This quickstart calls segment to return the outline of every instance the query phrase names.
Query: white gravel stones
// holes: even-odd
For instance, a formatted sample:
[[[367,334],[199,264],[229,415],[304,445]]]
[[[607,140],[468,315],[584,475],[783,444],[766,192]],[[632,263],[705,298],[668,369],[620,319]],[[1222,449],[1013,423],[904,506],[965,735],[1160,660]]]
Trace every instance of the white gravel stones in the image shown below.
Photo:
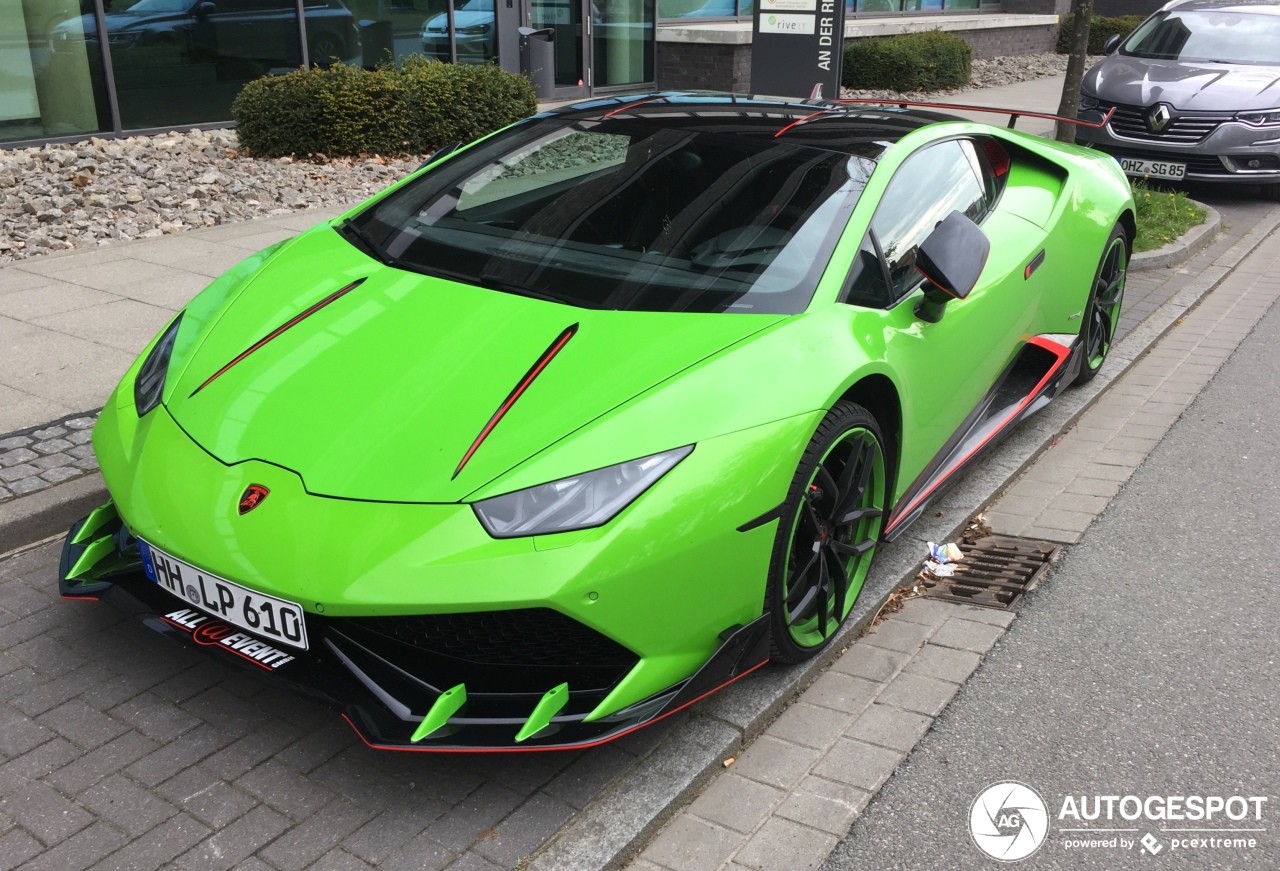
[[[109,244],[118,240],[154,237],[195,228],[319,207],[354,203],[382,189],[416,167],[421,158],[337,159],[325,162],[291,159],[253,159],[240,156],[234,130],[192,131],[111,140],[94,137],[79,143],[0,151],[0,263],[60,250]]]

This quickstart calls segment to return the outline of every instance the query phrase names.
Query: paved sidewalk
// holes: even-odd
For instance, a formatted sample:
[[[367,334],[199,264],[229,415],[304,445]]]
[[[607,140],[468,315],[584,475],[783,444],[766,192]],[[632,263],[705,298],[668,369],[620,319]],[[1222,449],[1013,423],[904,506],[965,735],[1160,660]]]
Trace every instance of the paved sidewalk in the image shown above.
[[[322,221],[336,213],[315,210],[195,230],[163,237],[27,259],[0,266],[0,434],[26,429],[99,408],[137,354],[191,298],[225,270],[254,252]]]
[[[958,691],[1014,618],[1014,614],[928,600],[914,600],[856,643],[647,846],[629,867],[639,871],[792,871],[817,868]],[[1000,496],[987,507],[986,517],[995,532],[1074,544],[1280,295],[1280,235],[1272,234],[1143,356]]]

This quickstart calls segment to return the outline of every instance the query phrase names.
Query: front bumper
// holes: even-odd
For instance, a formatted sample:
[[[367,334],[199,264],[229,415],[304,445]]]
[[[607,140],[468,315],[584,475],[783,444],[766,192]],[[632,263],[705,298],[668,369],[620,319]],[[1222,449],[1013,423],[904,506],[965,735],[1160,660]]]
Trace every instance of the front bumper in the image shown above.
[[[717,652],[691,677],[610,715],[589,721],[588,716],[628,666],[624,649],[599,636],[586,667],[565,664],[559,674],[565,689],[537,690],[550,684],[555,665],[536,661],[535,648],[542,642],[568,650],[590,641],[591,630],[554,611],[531,616],[518,611],[391,618],[346,618],[307,613],[308,650],[284,649],[214,617],[147,579],[136,541],[110,503],[72,526],[63,544],[58,592],[66,599],[104,601],[158,633],[202,651],[254,677],[337,710],[367,745],[379,749],[425,752],[537,751],[587,748],[608,742],[670,715],[765,664],[769,654],[768,614],[725,633]],[[430,644],[444,618],[453,623],[455,635],[483,624],[487,648],[443,650]],[[416,621],[428,621],[423,641],[408,635]],[[505,641],[509,648],[505,657],[491,648]]]
[[[1115,156],[1162,162],[1186,163],[1186,180],[1235,184],[1270,184],[1280,182],[1280,128],[1260,128],[1235,120],[1230,112],[1188,112],[1171,108],[1169,119],[1159,133],[1153,132],[1145,120],[1153,107],[1117,105],[1111,121],[1099,128],[1076,127],[1076,139],[1079,144],[1093,147]],[[1097,109],[1079,112],[1080,121],[1099,123],[1109,107]]]

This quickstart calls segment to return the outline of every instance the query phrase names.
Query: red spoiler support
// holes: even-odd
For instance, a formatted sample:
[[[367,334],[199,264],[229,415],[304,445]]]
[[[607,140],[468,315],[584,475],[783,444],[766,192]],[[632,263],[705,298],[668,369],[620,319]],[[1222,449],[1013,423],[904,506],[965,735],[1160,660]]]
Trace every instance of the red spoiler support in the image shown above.
[[[908,107],[958,110],[1000,114],[1009,116],[1008,128],[1014,128],[1019,117],[1026,117],[1044,119],[1097,129],[1106,125],[1116,109],[1110,107],[1100,122],[1088,122],[1051,114],[973,105],[936,103],[887,99],[857,98],[848,98],[830,101],[842,104],[867,104],[894,105],[904,108]]]

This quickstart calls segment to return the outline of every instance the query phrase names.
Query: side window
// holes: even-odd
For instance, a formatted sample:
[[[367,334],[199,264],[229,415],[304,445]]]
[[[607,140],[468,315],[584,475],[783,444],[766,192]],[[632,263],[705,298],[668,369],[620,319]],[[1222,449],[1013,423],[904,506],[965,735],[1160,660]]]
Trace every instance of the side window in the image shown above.
[[[918,247],[935,227],[954,210],[959,210],[975,222],[984,217],[988,203],[986,187],[975,168],[971,144],[964,140],[949,140],[918,151],[903,163],[889,184],[871,223],[871,229],[889,266],[891,284],[890,293],[891,303],[915,289],[925,279],[914,267]]]

